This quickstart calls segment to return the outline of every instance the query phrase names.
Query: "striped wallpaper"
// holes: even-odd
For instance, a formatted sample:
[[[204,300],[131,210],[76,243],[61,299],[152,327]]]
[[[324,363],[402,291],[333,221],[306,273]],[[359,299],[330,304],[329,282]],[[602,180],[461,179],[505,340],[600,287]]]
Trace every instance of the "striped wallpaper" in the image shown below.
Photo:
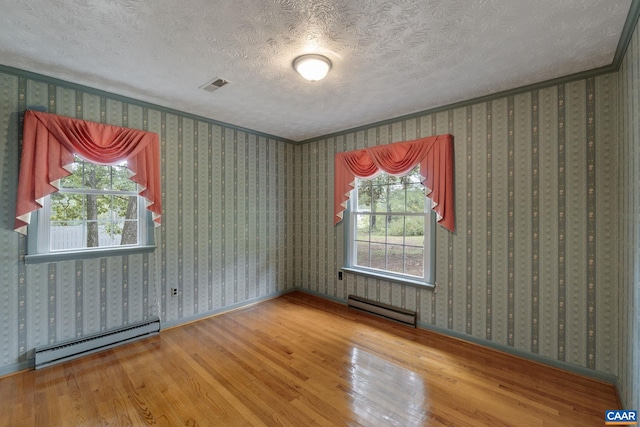
[[[620,72],[590,78],[347,132],[301,145],[291,145],[274,138],[33,75],[0,69],[0,248],[0,375],[27,367],[35,347],[160,315],[165,325],[177,324],[298,287],[339,301],[354,294],[418,311],[420,325],[617,377],[625,407],[640,408],[640,302],[637,228],[640,173],[637,150],[640,128],[638,124],[640,42],[636,33]],[[42,106],[58,114],[152,131],[160,134],[164,214],[162,227],[155,232],[158,248],[155,253],[30,265],[22,263],[27,241],[12,230],[19,148],[20,113],[28,106]],[[436,229],[436,291],[431,291],[348,274],[337,280],[344,255],[344,228],[332,225],[333,158],[336,152],[428,136],[450,132],[455,138],[456,234]]]
[[[617,79],[615,73],[385,124],[315,141],[301,146],[296,152],[297,197],[293,203],[295,215],[295,285],[343,301],[351,293],[420,312],[419,320],[424,326],[451,331],[570,364],[615,375],[617,371],[618,320],[616,314],[618,295],[617,240],[618,220],[610,207],[618,205],[617,182]],[[344,258],[344,225],[333,226],[330,212],[334,153],[444,133],[453,133],[455,140],[455,194],[457,222],[454,235],[437,226],[436,241],[436,291],[429,291],[347,273],[341,282],[336,276]]]
[[[287,267],[293,245],[285,218],[293,171],[291,167],[295,146],[278,140],[121,99],[97,92],[0,72],[0,245],[3,249],[0,255],[0,374],[26,367],[35,347],[121,326],[159,315],[165,326],[182,322],[283,292],[293,284],[292,269]],[[151,131],[159,134],[161,143],[163,222],[156,234],[157,250],[153,253],[29,265],[21,262],[26,250],[26,239],[12,231],[19,157],[20,113],[28,106],[44,106],[51,113]],[[170,296],[170,288],[177,288],[178,296]]]
[[[619,295],[618,315],[620,319],[619,354],[619,368],[618,379],[619,391],[624,407],[630,409],[640,409],[640,207],[639,203],[640,197],[640,130],[640,34],[636,29],[618,74],[620,97],[620,113],[619,117],[620,133],[619,160],[619,198],[618,211],[620,216],[619,247],[620,258]]]

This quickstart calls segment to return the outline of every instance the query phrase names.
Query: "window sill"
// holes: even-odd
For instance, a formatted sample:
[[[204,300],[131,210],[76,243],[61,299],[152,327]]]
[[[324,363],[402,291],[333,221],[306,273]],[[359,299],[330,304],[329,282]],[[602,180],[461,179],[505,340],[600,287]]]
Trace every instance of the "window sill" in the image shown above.
[[[349,267],[343,267],[341,270],[347,273],[356,275],[360,275],[366,277],[378,279],[400,284],[421,288],[425,289],[434,290],[436,286],[435,283],[430,283],[419,280],[396,276],[389,274],[380,273],[372,271],[360,269]]]
[[[99,258],[106,257],[145,253],[151,253],[156,249],[156,245],[147,245],[145,246],[136,246],[124,248],[116,248],[81,251],[65,252],[59,252],[43,254],[34,254],[25,256],[25,264],[33,264],[84,259]]]

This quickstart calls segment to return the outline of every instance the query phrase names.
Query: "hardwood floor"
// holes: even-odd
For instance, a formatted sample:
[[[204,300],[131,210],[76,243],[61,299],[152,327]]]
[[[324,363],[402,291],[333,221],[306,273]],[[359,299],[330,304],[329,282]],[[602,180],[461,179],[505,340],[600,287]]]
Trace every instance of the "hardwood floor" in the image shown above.
[[[27,371],[0,379],[0,426],[110,426],[127,425],[194,426],[424,426],[603,426],[605,409],[619,408],[612,386],[461,341],[379,319],[306,294],[294,293],[257,305],[165,331],[158,336],[38,371]]]

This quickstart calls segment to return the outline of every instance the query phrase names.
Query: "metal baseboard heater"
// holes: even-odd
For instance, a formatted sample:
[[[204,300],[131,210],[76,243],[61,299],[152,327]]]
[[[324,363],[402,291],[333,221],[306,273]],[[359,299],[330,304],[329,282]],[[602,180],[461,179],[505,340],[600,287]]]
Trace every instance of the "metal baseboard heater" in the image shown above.
[[[348,295],[348,306],[365,312],[373,314],[411,326],[416,328],[417,312],[396,307],[386,304],[367,299],[353,295]]]
[[[40,347],[35,349],[35,369],[39,369],[74,359],[86,355],[94,353],[158,334],[160,330],[160,322],[159,318],[154,318],[147,321],[137,323],[99,333],[84,336],[80,338]]]

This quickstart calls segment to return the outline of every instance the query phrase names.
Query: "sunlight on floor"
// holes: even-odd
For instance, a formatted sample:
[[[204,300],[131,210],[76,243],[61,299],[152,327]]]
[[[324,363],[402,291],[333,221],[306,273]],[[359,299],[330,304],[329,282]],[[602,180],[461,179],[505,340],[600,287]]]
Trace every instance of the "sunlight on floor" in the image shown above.
[[[423,426],[426,419],[428,412],[426,391],[424,381],[418,374],[358,348],[353,348],[351,354],[351,366],[349,370],[351,385],[351,402],[353,413],[365,421],[385,420],[389,425],[410,426]],[[380,405],[381,400],[386,404]]]

